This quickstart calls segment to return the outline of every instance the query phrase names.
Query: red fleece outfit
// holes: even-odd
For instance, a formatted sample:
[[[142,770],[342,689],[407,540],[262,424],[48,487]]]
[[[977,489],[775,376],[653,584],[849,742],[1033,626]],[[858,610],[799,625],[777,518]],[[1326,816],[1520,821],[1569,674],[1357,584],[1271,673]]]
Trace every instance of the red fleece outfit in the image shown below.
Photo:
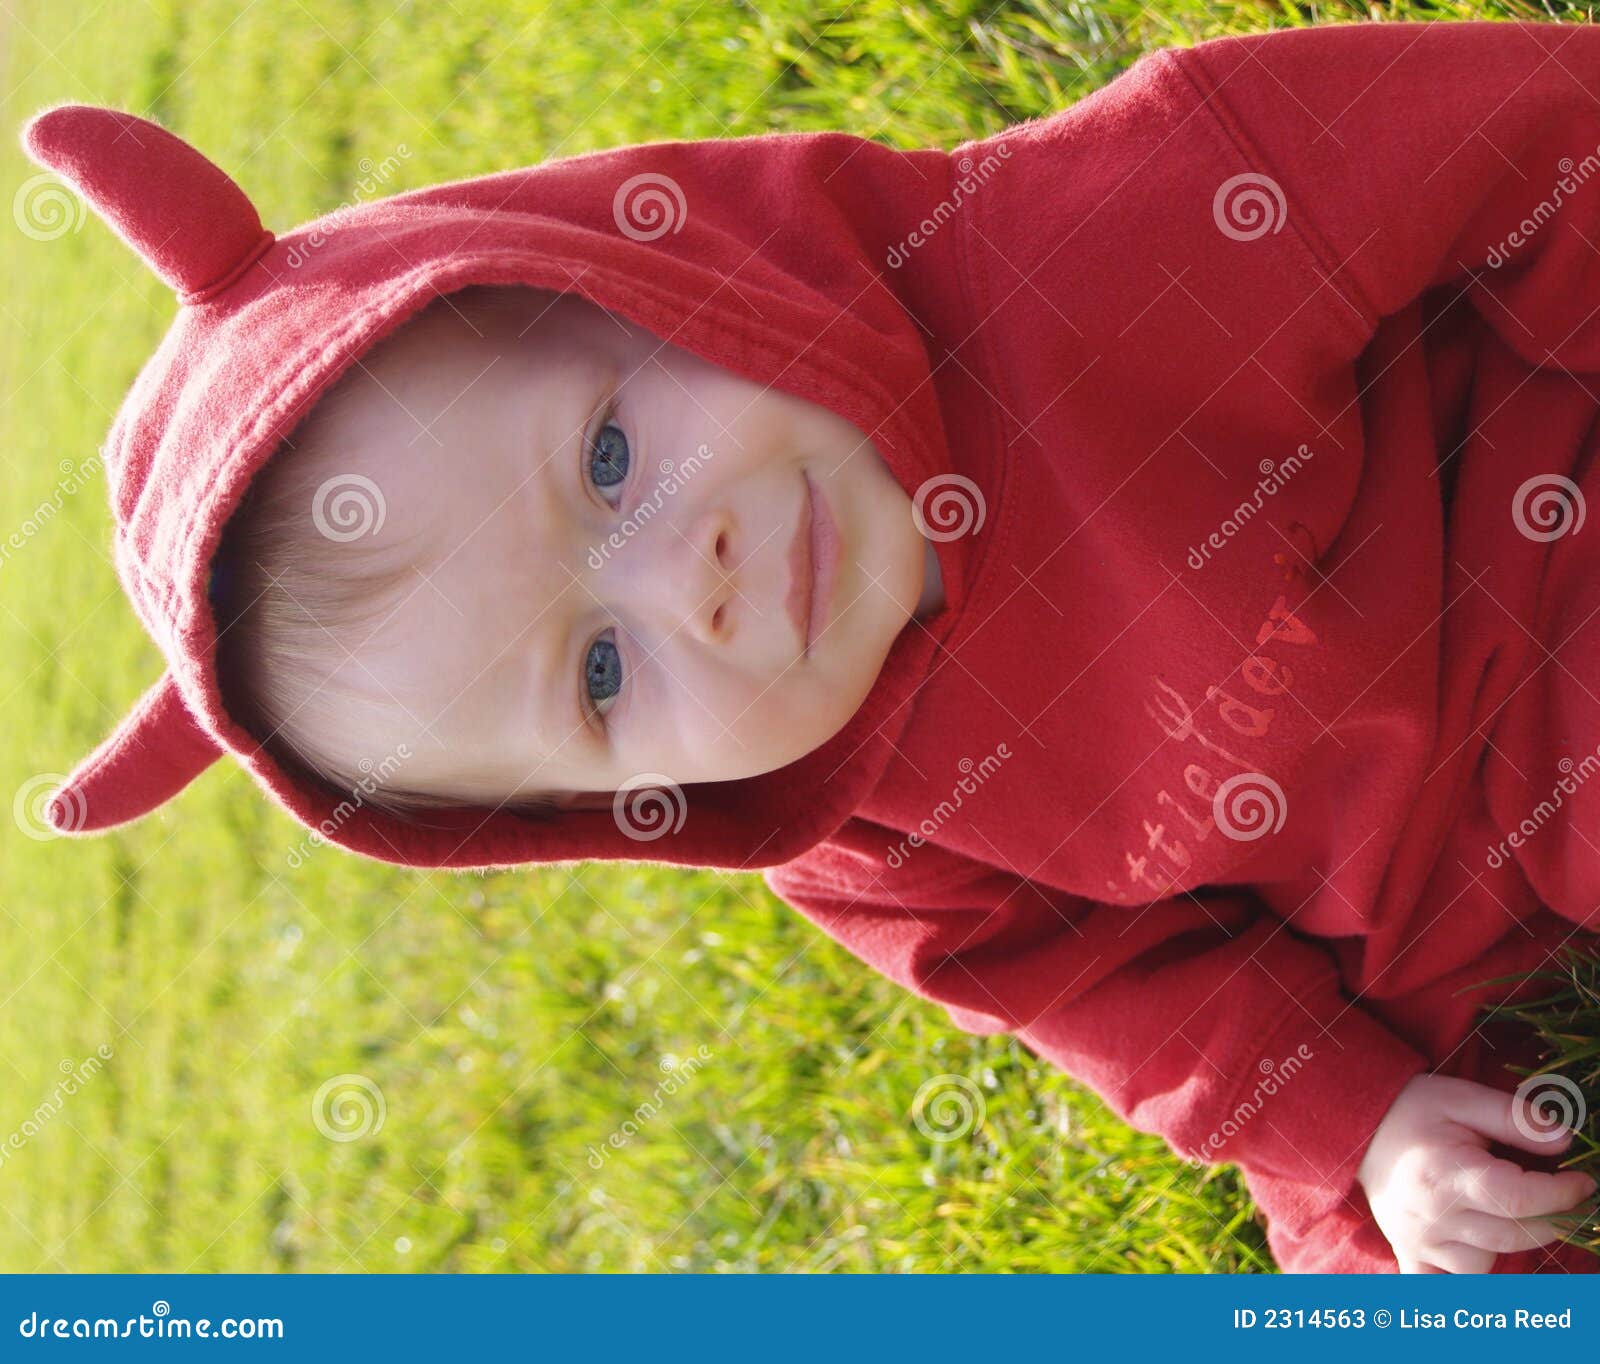
[[[1076,106],[949,150],[896,151],[842,132],[647,143],[367,202],[275,237],[224,173],[155,125],[112,111],[62,106],[28,125],[29,154],[68,177],[181,298],[174,326],[131,390],[107,442],[119,572],[169,671],[53,801],[57,827],[84,834],[145,814],[230,751],[288,812],[347,850],[411,866],[483,867],[593,857],[764,871],[774,890],[864,960],[980,1033],[1009,1031],[1182,1153],[1243,1168],[1285,1270],[1395,1270],[1354,1174],[1376,1126],[1410,1076],[1432,1068],[1514,1088],[1527,1034],[1473,1028],[1479,1009],[1508,995],[1479,981],[1548,964],[1557,945],[1600,929],[1600,622],[1600,537],[1583,524],[1600,397],[1600,62],[1600,26],[1472,22],[1327,26],[1156,52]],[[495,281],[574,291],[721,366],[832,408],[871,436],[937,546],[947,605],[899,635],[870,695],[839,736],[797,763],[757,779],[669,791],[677,816],[650,830],[605,810],[535,824],[504,810],[463,809],[420,828],[293,777],[225,713],[216,684],[206,575],[223,526],[255,471],[351,361],[441,291]],[[1499,1256],[1498,1270],[1594,1269],[1596,1257],[1567,1248]]]

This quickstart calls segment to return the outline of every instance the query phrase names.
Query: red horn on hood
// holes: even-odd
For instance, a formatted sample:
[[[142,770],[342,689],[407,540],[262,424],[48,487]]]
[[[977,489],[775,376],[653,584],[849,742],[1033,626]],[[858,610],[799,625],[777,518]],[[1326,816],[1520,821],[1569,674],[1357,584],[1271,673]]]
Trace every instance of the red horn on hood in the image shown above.
[[[144,695],[114,732],[78,766],[47,804],[45,814],[52,827],[60,833],[93,833],[143,816],[181,790],[218,758],[222,750],[194,719],[169,672]]]
[[[23,129],[23,146],[32,160],[66,178],[107,223],[188,305],[204,302],[238,278],[274,241],[247,196],[229,176],[189,145],[152,122],[118,110],[65,103],[36,115]]]

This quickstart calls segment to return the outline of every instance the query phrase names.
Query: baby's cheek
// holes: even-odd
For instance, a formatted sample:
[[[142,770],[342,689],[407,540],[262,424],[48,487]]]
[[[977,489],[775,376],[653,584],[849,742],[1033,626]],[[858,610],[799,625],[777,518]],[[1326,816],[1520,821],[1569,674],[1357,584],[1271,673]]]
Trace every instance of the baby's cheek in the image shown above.
[[[731,746],[735,735],[747,741],[751,734],[758,733],[762,725],[771,723],[775,713],[772,704],[776,695],[781,695],[781,682],[765,692],[750,679],[739,674],[703,676],[688,702],[684,717],[685,725],[702,739],[719,747]]]
[[[739,674],[704,679],[683,713],[683,724],[703,751],[718,751],[733,754],[754,750],[766,754],[788,734],[806,723],[794,692],[792,672],[759,682]]]

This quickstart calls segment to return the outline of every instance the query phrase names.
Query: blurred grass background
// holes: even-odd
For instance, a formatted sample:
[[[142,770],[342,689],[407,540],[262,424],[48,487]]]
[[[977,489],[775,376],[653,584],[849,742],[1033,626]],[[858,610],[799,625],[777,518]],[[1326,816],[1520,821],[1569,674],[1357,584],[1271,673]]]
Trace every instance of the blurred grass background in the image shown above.
[[[322,847],[291,866],[304,834],[225,761],[157,815],[93,842],[32,839],[27,818],[0,817],[0,1270],[833,1270],[1272,1271],[1273,1265],[1236,1171],[1189,1168],[1008,1038],[975,1039],[860,964],[767,893],[760,879],[616,864],[465,875],[402,873]],[[0,185],[8,206],[33,174],[16,135],[32,112],[68,100],[114,105],[162,121],[239,179],[269,225],[284,229],[348,201],[630,142],[837,127],[898,146],[949,145],[1073,103],[1153,47],[1287,25],[1409,18],[1591,19],[1582,6],[1209,3],[858,3],[548,0],[232,4],[211,0],[0,0]],[[108,732],[161,667],[114,578],[104,477],[57,499],[62,473],[94,454],[128,385],[169,324],[176,301],[94,217],[52,241],[27,236],[9,212],[0,223],[0,541],[50,502],[35,534],[0,563],[0,798],[67,768]],[[925,1135],[919,1096],[953,1075],[976,1110],[973,1130],[951,1142]],[[370,1129],[355,1141],[330,1140],[312,1114],[319,1088],[348,1074],[365,1077],[368,1105],[327,1110]],[[112,1059],[50,1113],[58,1081],[102,1047]],[[394,172],[370,193],[362,178],[384,163]]]

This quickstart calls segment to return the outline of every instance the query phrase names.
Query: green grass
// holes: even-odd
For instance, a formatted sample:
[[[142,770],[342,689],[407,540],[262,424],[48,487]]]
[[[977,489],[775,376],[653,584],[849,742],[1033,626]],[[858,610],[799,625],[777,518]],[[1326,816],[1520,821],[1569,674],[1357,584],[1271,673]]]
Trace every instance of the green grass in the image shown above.
[[[1236,1171],[1196,1172],[1007,1038],[975,1039],[855,961],[768,894],[759,879],[614,864],[469,876],[407,874],[323,849],[291,868],[302,833],[224,762],[158,815],[99,841],[36,841],[0,825],[0,1270],[716,1270],[1271,1270]],[[162,0],[118,6],[3,0],[4,201],[32,174],[15,133],[38,107],[68,99],[111,104],[161,119],[239,178],[271,226],[291,226],[356,195],[363,167],[407,150],[384,193],[637,140],[840,127],[899,146],[946,145],[1067,104],[1120,72],[1148,47],[1267,27],[1368,18],[1354,5],[945,3],[918,10],[880,0],[824,12],[803,0],[715,3],[300,4]],[[98,221],[46,243],[26,238],[6,216],[0,289],[0,540],[53,495],[61,469],[93,455],[127,386],[170,322],[174,300]],[[107,496],[98,476],[0,567],[0,796],[68,766],[103,736],[160,668],[110,568]],[[318,1086],[345,1073],[367,1077],[384,1098],[383,1126],[356,1142],[328,1140],[311,1116]],[[942,1075],[965,1076],[981,1099],[981,1122],[961,1141],[930,1140],[912,1116],[920,1087]],[[708,1057],[597,1170],[589,1158],[667,1078],[671,1058]],[[3,1149],[70,1068],[105,1046],[112,1058],[15,1150]],[[1589,17],[1581,8],[1457,4],[1376,11],[1387,17]]]

